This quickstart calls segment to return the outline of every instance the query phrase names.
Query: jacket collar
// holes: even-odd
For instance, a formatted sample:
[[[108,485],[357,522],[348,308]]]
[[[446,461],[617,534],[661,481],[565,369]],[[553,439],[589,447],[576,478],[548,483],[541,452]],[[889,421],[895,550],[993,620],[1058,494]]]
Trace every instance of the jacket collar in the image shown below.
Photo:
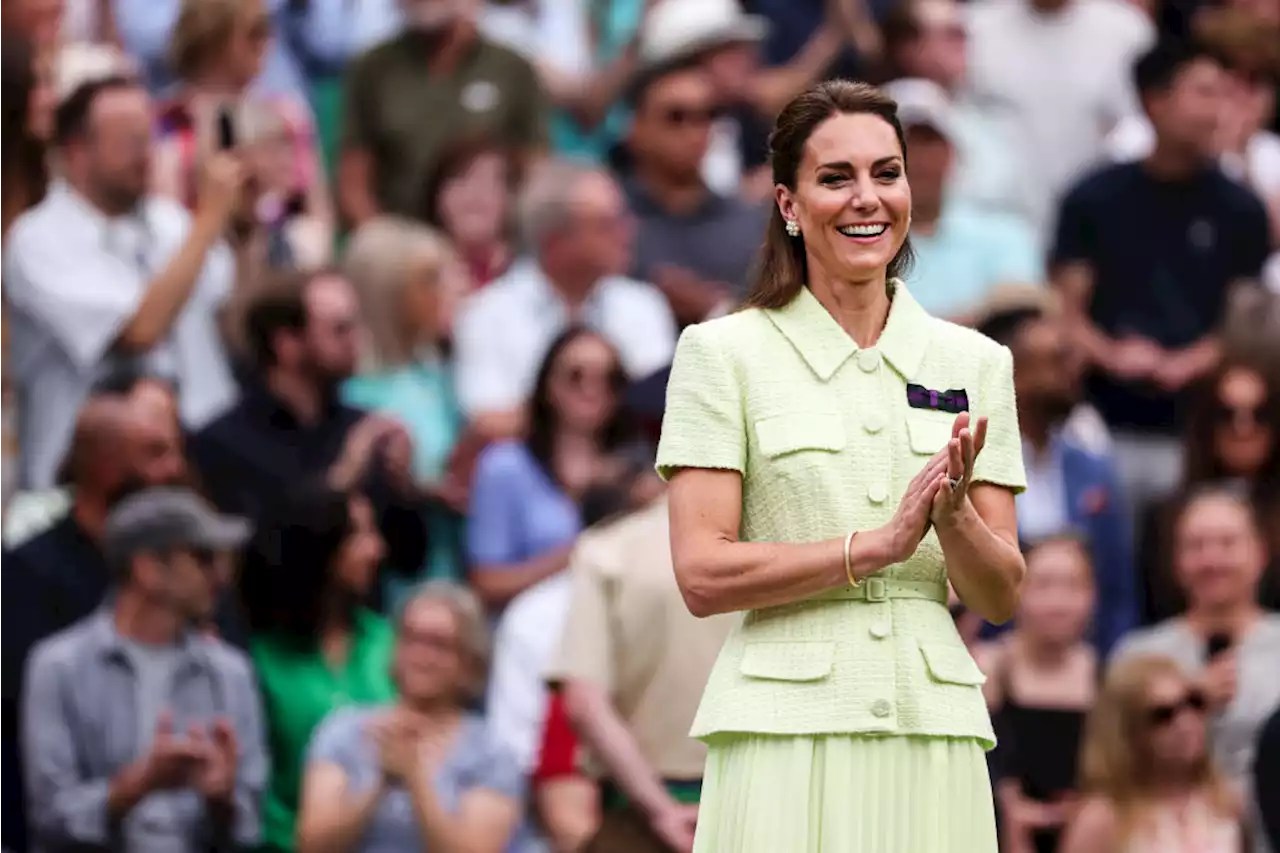
[[[847,360],[858,352],[857,345],[805,286],[792,301],[781,309],[766,309],[764,313],[800,354],[818,378],[824,382],[828,381]],[[927,342],[929,331],[929,316],[914,299],[901,281],[894,278],[891,282],[893,289],[892,302],[886,324],[874,347],[904,379],[911,379],[919,368]]]

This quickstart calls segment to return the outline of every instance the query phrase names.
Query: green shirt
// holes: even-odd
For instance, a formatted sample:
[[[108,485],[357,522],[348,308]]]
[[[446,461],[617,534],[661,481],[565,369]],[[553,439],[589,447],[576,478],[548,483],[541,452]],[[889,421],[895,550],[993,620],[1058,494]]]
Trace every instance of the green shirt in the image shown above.
[[[348,659],[340,669],[330,668],[316,647],[303,647],[286,638],[262,634],[251,639],[250,649],[263,697],[271,758],[271,773],[263,811],[263,840],[268,846],[284,850],[294,850],[294,830],[304,758],[312,732],[327,714],[343,705],[391,702],[395,694],[390,672],[394,641],[394,630],[385,619],[369,611],[356,612]]]

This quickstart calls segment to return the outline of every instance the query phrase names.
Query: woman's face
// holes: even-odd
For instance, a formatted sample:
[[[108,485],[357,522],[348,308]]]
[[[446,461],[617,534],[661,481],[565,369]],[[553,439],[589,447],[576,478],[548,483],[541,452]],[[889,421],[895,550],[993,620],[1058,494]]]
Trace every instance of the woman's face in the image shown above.
[[[562,349],[552,370],[549,383],[550,402],[563,425],[578,431],[593,432],[602,428],[614,414],[618,403],[618,395],[622,380],[622,373],[611,348],[595,335],[581,335]]]
[[[1019,627],[1022,632],[1056,643],[1072,643],[1082,640],[1093,608],[1094,596],[1091,567],[1082,548],[1074,542],[1049,542],[1033,550],[1028,558],[1027,572],[1021,590]]]
[[[1178,577],[1193,607],[1216,607],[1230,606],[1253,598],[1265,561],[1263,546],[1248,509],[1228,497],[1212,495],[1197,500],[1184,511],[1175,532],[1174,562]]]
[[[1146,732],[1146,746],[1156,771],[1186,769],[1203,759],[1206,748],[1206,737],[1203,696],[1182,678],[1170,675],[1162,675],[1152,680],[1148,687],[1141,707],[1139,724]]]
[[[379,566],[385,555],[385,544],[376,524],[371,504],[364,497],[354,497],[350,503],[350,509],[352,528],[342,545],[336,559],[337,580],[352,592],[362,596],[368,592],[377,574]]]
[[[507,162],[498,152],[486,152],[475,158],[463,172],[448,179],[442,185],[438,202],[441,224],[449,236],[459,245],[469,247],[487,247],[498,241],[503,234],[509,207],[509,178]]]
[[[233,80],[243,88],[255,80],[261,71],[264,59],[272,37],[272,25],[270,16],[261,0],[244,0],[232,34],[225,48],[223,59]]]
[[[446,696],[456,696],[463,688],[467,676],[465,657],[461,641],[458,620],[450,607],[440,600],[424,598],[411,602],[404,612],[397,642],[395,663],[398,687],[404,697],[411,702],[431,702]]]
[[[1249,478],[1257,474],[1273,450],[1275,424],[1267,423],[1268,391],[1265,381],[1256,373],[1248,369],[1238,368],[1226,372],[1218,386],[1214,414],[1214,451],[1222,467],[1229,475]]]
[[[776,189],[777,202],[784,218],[797,220],[805,246],[811,278],[820,274],[839,281],[867,281],[882,275],[906,239],[911,211],[911,194],[906,177],[903,153],[892,126],[882,119],[871,114],[838,114],[819,124],[807,141],[792,190],[780,185]]]

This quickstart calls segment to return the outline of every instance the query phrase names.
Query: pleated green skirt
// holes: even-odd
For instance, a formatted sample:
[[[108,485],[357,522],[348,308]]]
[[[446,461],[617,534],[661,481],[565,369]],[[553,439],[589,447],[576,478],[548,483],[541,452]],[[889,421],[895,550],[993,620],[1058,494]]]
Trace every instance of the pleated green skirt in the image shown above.
[[[997,841],[990,779],[982,745],[976,739],[909,736],[878,737],[849,735],[818,736],[716,735],[708,739],[709,749],[700,802],[694,853],[997,853]]]

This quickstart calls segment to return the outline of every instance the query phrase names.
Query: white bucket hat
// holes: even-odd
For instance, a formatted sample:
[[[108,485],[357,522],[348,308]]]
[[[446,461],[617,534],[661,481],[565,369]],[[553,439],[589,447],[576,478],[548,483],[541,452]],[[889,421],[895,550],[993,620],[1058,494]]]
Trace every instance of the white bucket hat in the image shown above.
[[[652,67],[681,62],[707,50],[738,43],[757,43],[768,33],[768,21],[762,17],[744,13],[736,0],[658,0],[650,11],[642,27],[639,43],[639,57],[642,67]]]

